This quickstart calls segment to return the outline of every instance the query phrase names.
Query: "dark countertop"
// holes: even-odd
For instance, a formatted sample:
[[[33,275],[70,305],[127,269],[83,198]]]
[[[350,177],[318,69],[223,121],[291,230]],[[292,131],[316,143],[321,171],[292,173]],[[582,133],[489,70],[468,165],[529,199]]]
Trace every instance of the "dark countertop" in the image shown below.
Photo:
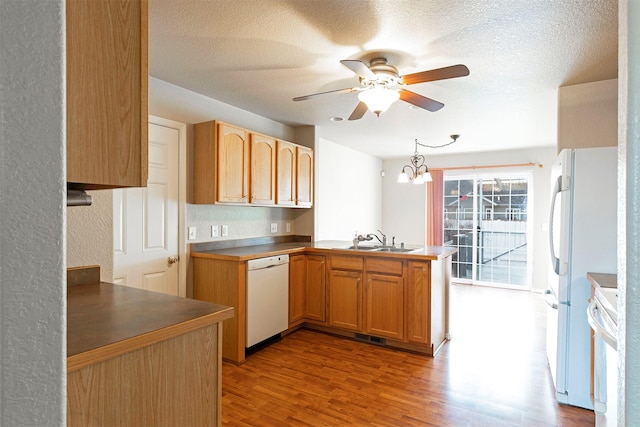
[[[588,272],[587,276],[592,283],[597,286],[604,288],[617,288],[617,274],[602,273]]]
[[[346,249],[353,244],[349,241],[332,241],[304,242],[290,242],[254,245],[203,251],[192,251],[190,256],[198,258],[223,259],[241,261],[264,257],[287,254],[304,253],[325,253],[329,251],[336,255],[359,256],[368,255],[366,256],[419,260],[438,260],[443,259],[457,252],[457,249],[451,247],[431,246],[414,246],[410,245],[406,247],[414,250],[410,252],[381,252],[365,250],[352,250]],[[360,245],[367,246],[365,243]]]
[[[101,283],[75,285],[67,287],[67,368],[68,372],[181,334],[231,318],[234,314],[233,308],[221,305],[101,282]]]

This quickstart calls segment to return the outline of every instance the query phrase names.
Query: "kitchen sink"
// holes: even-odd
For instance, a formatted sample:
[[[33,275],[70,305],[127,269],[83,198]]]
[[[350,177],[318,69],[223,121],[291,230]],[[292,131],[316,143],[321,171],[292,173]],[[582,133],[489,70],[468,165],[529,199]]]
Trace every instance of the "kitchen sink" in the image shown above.
[[[415,249],[398,247],[392,247],[370,246],[348,246],[350,247],[334,248],[337,249],[345,250],[364,251],[379,252],[400,253],[407,253],[420,250],[420,248]]]
[[[354,247],[356,246],[349,246],[351,247],[343,248],[335,248],[338,249],[357,250],[376,251],[382,248],[379,247],[373,246],[360,246]]]
[[[419,249],[400,248],[394,247],[384,247],[382,248],[378,248],[378,251],[383,252],[403,253],[404,253],[415,251]]]

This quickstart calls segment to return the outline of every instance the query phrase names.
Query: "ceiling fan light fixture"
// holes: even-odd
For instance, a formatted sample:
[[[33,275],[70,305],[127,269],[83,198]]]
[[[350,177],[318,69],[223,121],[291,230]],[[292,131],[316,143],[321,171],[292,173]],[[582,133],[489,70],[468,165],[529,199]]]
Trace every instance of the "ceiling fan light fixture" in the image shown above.
[[[383,86],[375,86],[370,89],[362,91],[358,95],[359,100],[367,105],[368,109],[373,112],[378,116],[383,112],[384,112],[396,101],[401,97],[398,91],[389,89]]]

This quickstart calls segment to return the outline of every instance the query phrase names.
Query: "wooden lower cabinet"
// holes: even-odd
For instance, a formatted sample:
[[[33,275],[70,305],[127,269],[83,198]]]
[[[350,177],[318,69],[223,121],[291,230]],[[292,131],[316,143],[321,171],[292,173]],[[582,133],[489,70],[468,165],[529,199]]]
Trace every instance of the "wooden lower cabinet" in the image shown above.
[[[407,299],[408,341],[416,343],[425,344],[430,343],[429,324],[430,310],[429,312],[430,288],[430,263],[409,262],[407,270]]]
[[[215,324],[102,361],[68,373],[67,386],[67,426],[73,426],[212,426],[220,425],[221,403],[220,324]]]
[[[306,255],[291,255],[289,259],[289,327],[294,327],[303,321],[305,316],[305,291],[307,276]]]
[[[326,273],[326,260],[325,256],[310,255],[291,255],[289,265],[289,328],[294,327],[305,321],[310,321],[323,324],[326,320],[326,281],[325,277]]]
[[[310,321],[322,323],[326,323],[326,257],[319,255],[305,255],[306,261],[306,285],[304,289],[304,319]]]
[[[365,317],[364,332],[372,335],[402,340],[404,336],[404,281],[402,277],[372,273],[367,273],[366,277],[365,292]]]
[[[339,270],[331,270],[329,280],[329,325],[335,327],[356,331],[362,331],[362,272]]]

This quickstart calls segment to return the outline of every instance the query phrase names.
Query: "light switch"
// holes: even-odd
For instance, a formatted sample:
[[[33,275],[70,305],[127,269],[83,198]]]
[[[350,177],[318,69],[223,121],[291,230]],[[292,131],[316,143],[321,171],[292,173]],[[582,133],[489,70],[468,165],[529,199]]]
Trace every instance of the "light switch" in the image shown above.
[[[211,228],[211,237],[218,237],[219,233],[219,230],[217,225],[212,225]]]
[[[188,240],[195,240],[196,238],[196,227],[189,227],[188,230]]]
[[[285,229],[286,233],[290,233],[291,231],[291,223],[287,222],[285,226]]]

